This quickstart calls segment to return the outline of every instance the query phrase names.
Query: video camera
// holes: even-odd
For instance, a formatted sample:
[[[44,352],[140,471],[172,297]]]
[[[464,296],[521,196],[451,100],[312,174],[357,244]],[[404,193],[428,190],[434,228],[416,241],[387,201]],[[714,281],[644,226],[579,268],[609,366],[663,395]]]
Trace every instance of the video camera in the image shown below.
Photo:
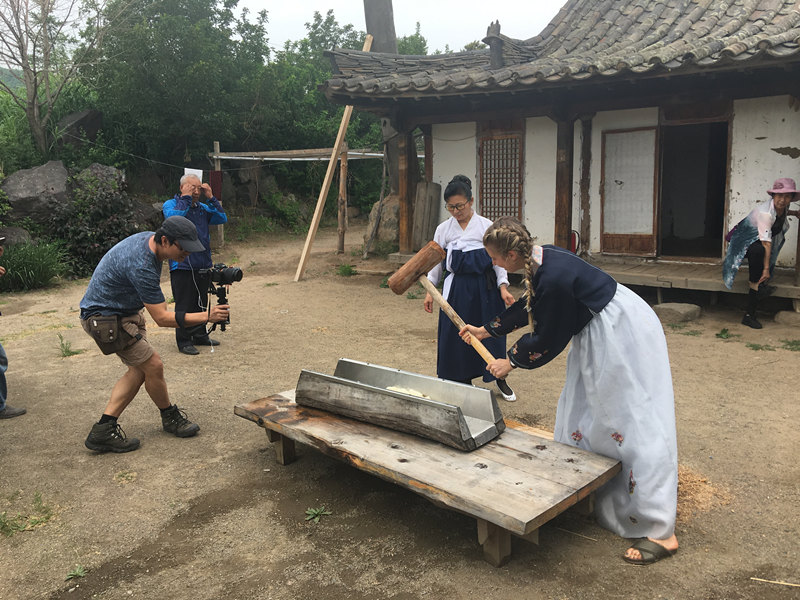
[[[221,305],[227,305],[228,301],[226,295],[226,286],[242,280],[243,272],[240,268],[234,267],[229,267],[222,263],[217,263],[211,268],[200,272],[209,275],[209,286],[208,293],[217,295],[217,303]],[[230,323],[229,316],[224,322],[213,323],[208,333],[212,332],[219,324],[221,332],[226,330],[226,325]]]

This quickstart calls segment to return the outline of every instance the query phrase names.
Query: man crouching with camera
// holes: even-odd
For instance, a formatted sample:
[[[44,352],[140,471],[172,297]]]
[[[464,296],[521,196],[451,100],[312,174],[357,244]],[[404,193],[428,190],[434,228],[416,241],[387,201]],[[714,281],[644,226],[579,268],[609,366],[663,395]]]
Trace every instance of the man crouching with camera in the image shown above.
[[[170,402],[161,358],[147,340],[145,321],[142,310],[146,309],[158,326],[171,328],[201,326],[208,322],[223,322],[229,318],[228,305],[217,305],[205,312],[169,312],[160,285],[162,262],[166,260],[182,261],[191,253],[204,251],[193,222],[179,215],[166,219],[156,232],[141,232],[124,239],[109,250],[97,265],[85,294],[80,303],[82,326],[105,354],[116,354],[129,369],[112,388],[111,397],[99,422],[94,424],[85,442],[87,448],[100,452],[128,452],[139,448],[139,440],[126,437],[117,420],[143,384],[152,400],[160,410],[164,430],[178,437],[190,437],[197,434],[200,426],[189,421],[184,412]]]

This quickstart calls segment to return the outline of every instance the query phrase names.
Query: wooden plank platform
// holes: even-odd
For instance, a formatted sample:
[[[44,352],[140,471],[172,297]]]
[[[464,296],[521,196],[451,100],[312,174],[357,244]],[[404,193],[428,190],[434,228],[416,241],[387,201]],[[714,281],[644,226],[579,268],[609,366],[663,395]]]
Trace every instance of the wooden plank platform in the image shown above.
[[[486,560],[497,567],[511,558],[511,533],[535,543],[539,527],[565,510],[578,504],[591,505],[593,492],[619,472],[622,466],[618,461],[553,441],[539,431],[508,421],[506,429],[499,437],[474,451],[465,452],[425,439],[296,404],[293,400],[294,392],[289,391],[234,407],[234,413],[267,429],[268,440],[275,444],[278,463],[289,464],[295,457],[294,441],[301,442],[364,471],[407,488],[436,503],[477,518],[478,535]]]
[[[749,289],[747,279],[747,264],[740,269],[734,282],[733,289],[729,290],[724,286],[720,264],[659,261],[651,261],[634,263],[613,261],[599,257],[592,257],[589,262],[611,275],[617,281],[625,285],[636,285],[660,288],[669,288],[747,294]],[[777,287],[772,296],[789,298],[795,301],[800,300],[800,286],[795,284],[795,273],[793,269],[776,269],[773,277],[768,283]]]

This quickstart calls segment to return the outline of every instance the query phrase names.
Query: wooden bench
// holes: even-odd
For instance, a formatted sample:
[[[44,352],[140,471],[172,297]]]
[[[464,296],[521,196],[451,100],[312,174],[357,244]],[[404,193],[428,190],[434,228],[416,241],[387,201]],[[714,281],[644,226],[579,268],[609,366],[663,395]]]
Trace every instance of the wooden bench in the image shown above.
[[[274,443],[278,462],[286,466],[295,460],[295,440],[362,470],[407,488],[439,504],[477,519],[478,541],[482,545],[485,559],[494,566],[500,566],[510,558],[512,534],[537,544],[539,527],[570,507],[591,511],[594,491],[622,470],[618,461],[553,441],[545,432],[506,420],[507,429],[494,440],[471,452],[461,451],[436,442],[295,404],[293,390],[234,407],[236,414],[265,428],[269,440]]]

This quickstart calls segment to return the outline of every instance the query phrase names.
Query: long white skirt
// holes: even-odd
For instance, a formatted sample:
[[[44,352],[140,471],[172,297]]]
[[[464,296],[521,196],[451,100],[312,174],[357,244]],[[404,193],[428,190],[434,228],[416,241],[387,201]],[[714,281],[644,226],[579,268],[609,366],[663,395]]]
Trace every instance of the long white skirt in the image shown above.
[[[647,303],[626,287],[619,284],[614,298],[573,340],[567,360],[566,382],[558,404],[555,427],[555,441],[580,447],[622,461],[622,472],[597,491],[595,508],[598,524],[623,537],[651,537],[663,540],[674,533],[677,499],[677,448],[673,390],[666,342],[661,323]]]

